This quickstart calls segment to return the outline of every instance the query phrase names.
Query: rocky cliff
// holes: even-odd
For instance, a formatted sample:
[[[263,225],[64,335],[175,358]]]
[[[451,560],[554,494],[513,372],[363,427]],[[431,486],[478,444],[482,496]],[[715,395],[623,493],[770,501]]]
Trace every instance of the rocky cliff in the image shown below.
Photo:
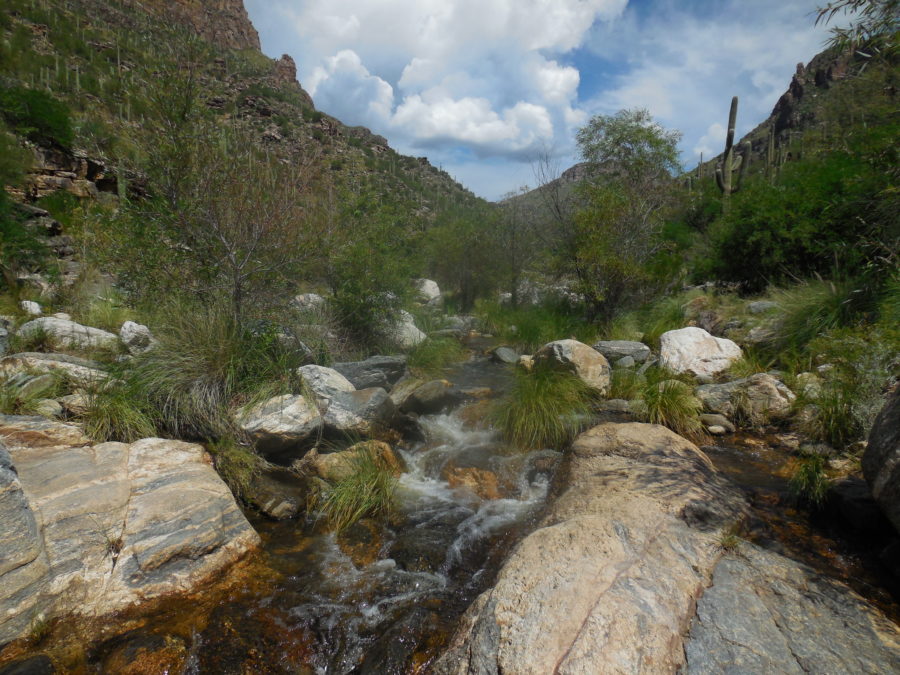
[[[205,38],[221,47],[232,49],[260,49],[259,37],[248,16],[242,0],[140,0],[131,0],[131,4],[143,8],[161,18],[178,21],[190,26]]]

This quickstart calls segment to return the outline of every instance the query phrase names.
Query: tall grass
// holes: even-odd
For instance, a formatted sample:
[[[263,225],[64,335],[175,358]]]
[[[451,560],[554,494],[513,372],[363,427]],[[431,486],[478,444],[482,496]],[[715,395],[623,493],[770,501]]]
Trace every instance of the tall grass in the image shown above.
[[[352,466],[349,474],[318,495],[313,504],[330,528],[338,532],[345,529],[364,517],[387,518],[396,510],[396,499],[395,494],[397,482],[390,469],[381,462],[373,451],[367,449],[357,452],[351,460]]]
[[[550,303],[514,308],[496,303],[481,302],[477,306],[476,311],[480,320],[482,330],[502,338],[506,342],[525,352],[530,352],[549,342],[562,339],[573,338],[590,345],[597,338],[597,328],[584,319],[583,313],[564,305]]]
[[[801,458],[789,481],[789,486],[792,493],[796,498],[807,503],[815,508],[821,508],[827,495],[831,482],[826,473],[827,461],[822,455],[810,454]]]
[[[226,437],[212,443],[208,444],[207,448],[213,457],[215,467],[217,472],[236,497],[247,500],[251,497],[253,480],[260,472],[263,462],[250,448],[240,443],[232,437]]]
[[[48,381],[46,385],[37,387],[33,385],[29,386],[30,376],[21,374],[6,378],[0,382],[0,413],[14,415],[34,415],[39,414],[38,404],[42,399],[53,398],[59,395],[62,390],[62,381],[58,378],[52,378],[52,382]]]
[[[491,414],[492,421],[500,428],[507,439],[523,449],[551,447],[558,448],[568,443],[581,426],[578,417],[589,414],[591,410],[592,390],[579,379],[571,374],[544,368],[537,368],[531,372],[516,371],[514,383],[507,394],[496,405]]]
[[[645,380],[641,386],[639,399],[633,402],[633,408],[641,419],[650,423],[663,425],[687,438],[697,440],[703,438],[703,427],[699,417],[703,407],[702,402],[694,395],[692,385],[678,379],[671,373],[663,369],[652,368],[647,371]]]
[[[413,349],[408,358],[408,366],[419,375],[432,376],[440,374],[447,366],[465,359],[467,352],[457,339],[451,338],[429,338]]]

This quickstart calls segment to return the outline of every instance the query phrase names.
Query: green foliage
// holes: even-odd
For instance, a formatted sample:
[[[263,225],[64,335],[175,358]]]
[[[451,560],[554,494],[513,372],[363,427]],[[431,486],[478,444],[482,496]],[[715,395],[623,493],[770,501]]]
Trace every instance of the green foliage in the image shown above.
[[[644,421],[655,424],[660,424],[689,439],[697,439],[703,436],[703,427],[699,417],[703,407],[702,402],[694,395],[692,386],[686,382],[676,379],[674,375],[662,369],[652,368],[646,372],[646,378],[640,393],[640,399],[634,402],[633,407]]]
[[[86,403],[86,410],[81,417],[81,421],[88,436],[98,442],[115,441],[129,443],[142,439],[155,436],[157,432],[158,412],[153,407],[143,387],[143,382],[126,369],[112,369],[111,380],[98,383],[88,391]]]
[[[45,91],[18,86],[5,86],[0,89],[0,113],[15,132],[37,143],[45,145],[58,145],[64,148],[69,148],[73,141],[73,134],[69,111],[66,105]]]
[[[614,399],[635,400],[641,397],[646,382],[646,378],[634,369],[628,368],[619,368],[612,371],[611,376],[610,389],[608,395],[609,399]]]
[[[789,483],[791,491],[795,497],[807,503],[814,508],[821,508],[827,495],[831,482],[826,473],[827,465],[827,458],[817,454],[810,454],[802,457],[792,475]]]
[[[735,378],[744,378],[758,373],[762,373],[766,372],[772,368],[773,364],[772,360],[753,348],[748,347],[743,350],[743,356],[728,368],[728,373]]]
[[[570,442],[579,429],[582,421],[577,418],[590,414],[593,392],[578,378],[568,373],[537,367],[530,374],[517,369],[514,382],[508,393],[498,401],[492,413],[492,419],[507,439],[522,449],[543,448],[560,448]]]
[[[457,339],[451,338],[428,338],[411,351],[408,358],[408,365],[415,373],[430,376],[440,374],[447,366],[465,359],[467,352]]]
[[[898,16],[900,16],[900,2],[896,0],[836,0],[818,8],[815,23],[827,24],[839,13],[852,16],[853,20],[847,27],[833,27],[830,32],[829,46],[843,50],[861,51],[868,57],[877,56],[886,60],[897,55],[898,47]]]
[[[371,449],[367,448],[356,452],[351,460],[351,472],[318,496],[313,505],[325,519],[331,529],[340,532],[364,517],[387,518],[396,510],[396,500],[395,495],[397,480],[388,468]]]
[[[251,449],[239,443],[233,437],[226,437],[215,442],[209,443],[207,447],[213,458],[216,471],[237,498],[246,500],[251,496],[253,480],[260,473],[262,461]]]
[[[46,331],[43,327],[39,325],[25,334],[18,332],[10,337],[9,344],[10,353],[33,352],[43,352],[48,353],[57,351],[59,346],[51,334]]]
[[[551,341],[570,337],[589,344],[596,338],[597,328],[584,320],[583,313],[563,303],[547,302],[535,305],[515,307],[492,302],[482,302],[477,305],[477,314],[480,320],[482,330],[496,336],[526,352],[531,352]]]

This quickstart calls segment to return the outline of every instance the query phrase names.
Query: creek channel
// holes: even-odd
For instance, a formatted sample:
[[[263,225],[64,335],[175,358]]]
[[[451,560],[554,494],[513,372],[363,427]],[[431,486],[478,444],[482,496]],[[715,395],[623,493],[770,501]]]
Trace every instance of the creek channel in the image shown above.
[[[426,441],[398,448],[409,470],[400,477],[397,490],[399,510],[387,525],[364,519],[337,537],[313,519],[275,522],[249,513],[248,517],[263,539],[262,565],[254,580],[207,607],[174,601],[137,629],[92,649],[86,672],[113,672],[117,662],[147,645],[179,642],[188,652],[181,672],[192,674],[265,673],[403,673],[423,671],[440,652],[467,606],[491,583],[507,549],[523,535],[543,505],[559,453],[548,450],[523,454],[504,444],[482,420],[490,399],[509,385],[510,370],[478,355],[447,372],[456,390],[469,394],[458,408],[419,418]]]

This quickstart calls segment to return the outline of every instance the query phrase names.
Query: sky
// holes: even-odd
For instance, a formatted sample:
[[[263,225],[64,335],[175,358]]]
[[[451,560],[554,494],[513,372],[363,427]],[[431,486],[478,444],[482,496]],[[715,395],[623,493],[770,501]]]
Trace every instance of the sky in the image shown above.
[[[822,49],[828,28],[813,25],[817,0],[245,0],[246,8],[259,33],[264,52],[275,59],[286,52],[296,60],[300,84],[312,95],[316,107],[350,125],[362,125],[387,138],[392,147],[403,154],[426,157],[475,193],[492,201],[535,182],[535,164],[543,154],[561,171],[579,161],[574,133],[594,115],[610,115],[622,109],[646,108],[662,126],[682,132],[681,157],[684,166],[695,166],[702,151],[707,159],[722,151],[731,96],[739,95],[738,137],[764,120],[787,87],[799,61],[806,63]]]

